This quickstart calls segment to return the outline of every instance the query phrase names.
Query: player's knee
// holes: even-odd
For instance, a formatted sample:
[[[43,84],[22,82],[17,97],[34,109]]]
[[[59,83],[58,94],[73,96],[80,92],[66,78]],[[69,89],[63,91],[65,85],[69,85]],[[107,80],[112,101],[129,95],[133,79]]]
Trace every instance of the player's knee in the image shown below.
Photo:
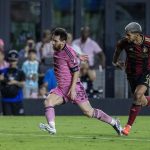
[[[147,100],[145,99],[142,100],[142,105],[143,107],[147,105]]]
[[[141,105],[143,104],[139,101],[133,101],[133,104],[136,105]]]
[[[85,111],[84,113],[87,117],[91,118],[92,116],[90,112],[89,111]]]
[[[142,103],[141,99],[136,100],[138,99],[134,99],[133,104],[138,105],[142,105]]]
[[[44,106],[47,107],[48,107],[48,102],[46,98],[44,101]]]
[[[134,95],[134,101],[136,101],[141,102],[142,100],[143,93],[137,92],[135,92]]]
[[[48,99],[45,99],[44,103],[45,107],[51,106],[54,107],[54,105],[51,99],[47,98]]]
[[[93,112],[92,109],[90,110],[83,111],[83,112],[87,117],[91,118],[93,116]]]

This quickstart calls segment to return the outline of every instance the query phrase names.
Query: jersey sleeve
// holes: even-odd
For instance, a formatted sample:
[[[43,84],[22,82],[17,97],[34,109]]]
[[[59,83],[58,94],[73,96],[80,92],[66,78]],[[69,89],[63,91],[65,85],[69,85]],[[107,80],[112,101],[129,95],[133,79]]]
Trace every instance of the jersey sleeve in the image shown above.
[[[67,61],[69,67],[71,72],[73,73],[79,71],[79,67],[78,60],[76,53],[75,54],[74,50],[70,50],[72,51],[68,51],[67,54],[68,57],[66,58],[68,58]]]
[[[124,43],[127,41],[124,39],[122,39],[118,41],[116,45],[115,50],[113,57],[113,62],[116,63],[117,62],[120,55],[120,54],[124,48]]]

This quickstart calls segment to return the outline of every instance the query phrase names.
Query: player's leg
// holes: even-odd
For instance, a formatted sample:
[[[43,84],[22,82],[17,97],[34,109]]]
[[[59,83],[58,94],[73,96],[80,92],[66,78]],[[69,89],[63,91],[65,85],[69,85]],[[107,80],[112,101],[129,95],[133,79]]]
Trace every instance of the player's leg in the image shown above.
[[[146,75],[144,84],[145,83],[148,89],[149,86],[150,88],[150,74],[149,74],[147,75]],[[143,104],[145,104],[145,106],[150,106],[150,96],[145,96],[142,98],[147,100],[143,100],[147,102]]]
[[[47,120],[48,125],[46,124],[40,123],[40,128],[45,130],[52,134],[55,134],[56,133],[55,124],[55,112],[54,107],[57,105],[59,105],[63,103],[63,98],[61,96],[51,93],[53,94],[49,94],[44,103],[45,107],[45,116]]]
[[[150,104],[150,96],[144,96],[143,100],[145,98],[147,101],[145,105],[146,106],[148,106],[149,108]]]
[[[122,129],[122,128],[119,121],[113,118],[101,110],[99,109],[92,108],[92,106],[90,105],[89,101],[84,101],[86,102],[78,103],[77,103],[78,105],[85,115],[91,118],[95,118],[106,123],[110,124],[112,127],[113,125],[113,127],[119,135],[121,135]]]
[[[148,88],[144,85],[138,85],[135,90],[134,95],[134,100],[132,105],[130,109],[128,121],[124,129],[123,130],[123,134],[128,135],[133,124],[136,118],[142,107],[143,104],[144,106],[147,102],[144,95],[147,89]]]
[[[58,95],[51,93],[53,94],[49,94],[44,103],[45,107],[45,115],[47,119],[48,124],[50,122],[54,122],[55,118],[55,114],[54,107],[57,105],[59,105],[63,103],[63,98]]]
[[[121,135],[122,128],[119,121],[115,119],[114,119],[102,111],[103,110],[92,108],[92,107],[89,102],[88,99],[87,95],[82,84],[83,83],[78,82],[80,83],[77,83],[76,92],[77,94],[75,99],[74,102],[78,105],[85,115],[91,118],[95,118],[111,125],[112,125],[119,135]]]

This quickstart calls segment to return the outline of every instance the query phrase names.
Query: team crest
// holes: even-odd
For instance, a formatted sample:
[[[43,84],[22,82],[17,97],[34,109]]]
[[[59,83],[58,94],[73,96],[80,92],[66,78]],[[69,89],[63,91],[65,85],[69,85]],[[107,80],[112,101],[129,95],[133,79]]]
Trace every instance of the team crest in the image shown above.
[[[144,53],[147,53],[148,52],[148,48],[146,47],[144,47],[143,50]]]

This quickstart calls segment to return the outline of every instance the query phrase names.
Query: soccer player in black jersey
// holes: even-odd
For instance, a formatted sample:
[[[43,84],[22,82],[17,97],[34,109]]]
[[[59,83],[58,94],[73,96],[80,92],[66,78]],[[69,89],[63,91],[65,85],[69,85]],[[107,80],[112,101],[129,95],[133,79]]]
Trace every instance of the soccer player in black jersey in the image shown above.
[[[150,37],[146,36],[142,34],[142,29],[140,24],[135,22],[130,22],[125,28],[125,36],[123,39],[119,40],[116,46],[116,48],[114,53],[113,60],[112,64],[116,67],[121,69],[125,68],[125,69],[129,83],[130,84],[133,95],[133,103],[130,109],[128,121],[124,128],[122,132],[124,135],[128,135],[135,120],[138,114],[143,106],[150,106],[150,98],[149,96],[145,96],[145,93],[150,85]],[[126,53],[126,60],[125,64],[120,61],[119,59],[120,53],[124,50]]]

